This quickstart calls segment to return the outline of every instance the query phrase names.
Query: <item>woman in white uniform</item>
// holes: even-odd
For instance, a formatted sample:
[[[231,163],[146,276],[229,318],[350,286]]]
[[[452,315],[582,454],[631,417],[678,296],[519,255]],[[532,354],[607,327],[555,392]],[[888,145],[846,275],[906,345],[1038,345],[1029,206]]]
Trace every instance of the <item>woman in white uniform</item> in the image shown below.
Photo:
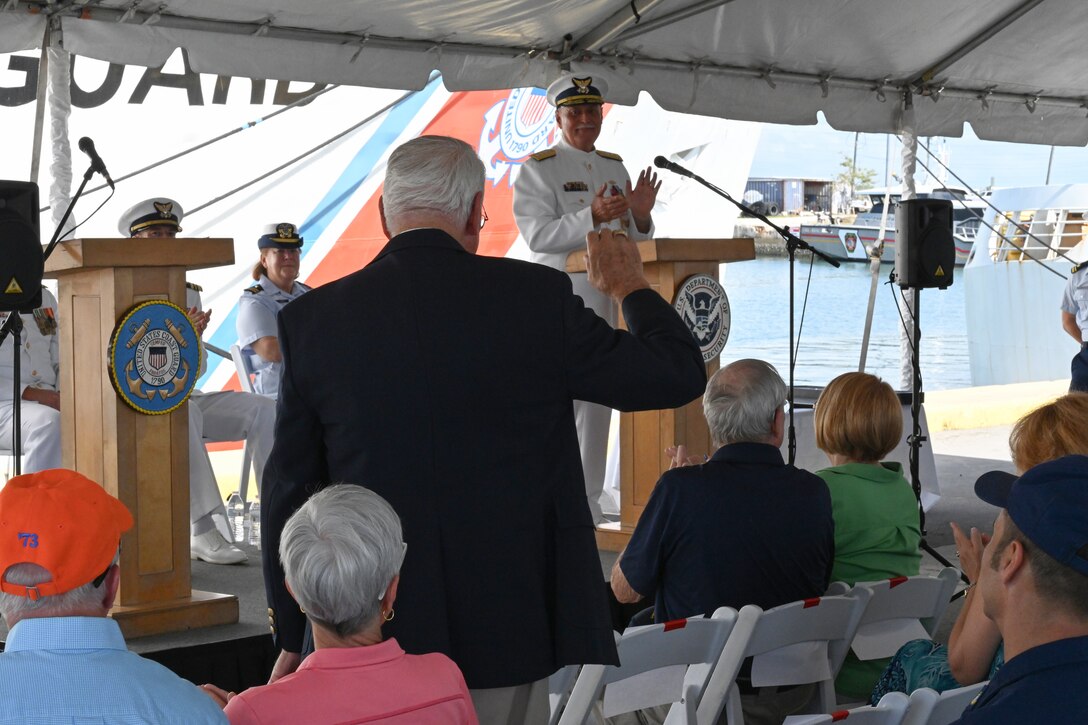
[[[254,268],[252,276],[258,282],[245,290],[241,297],[236,326],[240,346],[245,354],[250,355],[255,372],[254,391],[274,398],[278,396],[282,363],[282,357],[277,335],[277,313],[284,305],[308,291],[309,287],[297,281],[300,265],[300,254],[303,241],[294,225],[288,222],[269,225],[259,240],[260,259]]]

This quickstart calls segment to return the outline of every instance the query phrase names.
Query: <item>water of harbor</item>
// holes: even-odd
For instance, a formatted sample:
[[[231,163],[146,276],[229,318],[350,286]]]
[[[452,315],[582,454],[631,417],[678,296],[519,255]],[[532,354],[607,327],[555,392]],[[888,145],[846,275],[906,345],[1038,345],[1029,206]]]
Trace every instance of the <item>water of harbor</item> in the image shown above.
[[[810,266],[808,259],[796,261],[796,322],[801,331],[796,366],[796,385],[822,386],[840,373],[858,369],[871,281],[869,264],[844,263],[837,269],[819,260],[813,266],[803,327],[801,315]],[[723,364],[745,357],[761,358],[775,365],[784,378],[788,381],[789,335],[789,262],[782,258],[763,258],[723,266],[723,282],[731,305],[731,331],[721,357]],[[920,292],[921,368],[924,391],[966,387],[971,385],[967,346],[962,269],[956,268],[953,284],[946,290],[927,289]],[[884,263],[881,267],[865,371],[881,376],[897,388],[901,388],[899,316],[893,295],[899,296],[899,287],[886,284],[893,265]]]

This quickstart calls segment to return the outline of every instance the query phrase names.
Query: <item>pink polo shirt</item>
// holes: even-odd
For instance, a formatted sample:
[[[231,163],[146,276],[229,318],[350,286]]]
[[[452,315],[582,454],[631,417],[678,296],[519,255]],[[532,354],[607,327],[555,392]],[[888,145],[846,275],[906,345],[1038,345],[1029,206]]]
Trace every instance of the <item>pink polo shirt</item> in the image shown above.
[[[232,725],[283,723],[287,725],[330,723],[397,723],[425,725],[478,725],[477,717],[461,672],[455,664],[443,654],[407,655],[393,638],[372,646],[344,648],[323,648],[307,657],[296,672],[268,685],[250,688],[231,699],[224,711]]]

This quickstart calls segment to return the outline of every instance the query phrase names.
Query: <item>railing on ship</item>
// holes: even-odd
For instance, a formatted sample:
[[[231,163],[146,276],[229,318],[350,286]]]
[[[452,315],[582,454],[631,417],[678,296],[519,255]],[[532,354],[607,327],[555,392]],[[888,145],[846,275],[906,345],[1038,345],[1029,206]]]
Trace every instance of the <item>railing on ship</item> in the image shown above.
[[[994,228],[998,242],[990,253],[995,262],[1012,262],[1030,259],[1043,260],[1053,259],[1061,253],[1066,253],[1088,237],[1088,210],[1052,209],[1018,211],[1011,211],[998,215]]]

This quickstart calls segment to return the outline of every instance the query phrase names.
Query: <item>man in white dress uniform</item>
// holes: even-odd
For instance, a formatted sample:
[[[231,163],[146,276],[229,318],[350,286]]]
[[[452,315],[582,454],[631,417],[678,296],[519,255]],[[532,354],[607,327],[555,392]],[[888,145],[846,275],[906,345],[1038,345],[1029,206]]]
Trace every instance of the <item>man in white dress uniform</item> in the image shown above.
[[[603,120],[602,106],[607,88],[602,80],[565,75],[550,85],[546,94],[556,109],[556,121],[562,135],[555,147],[533,155],[522,167],[514,186],[513,212],[518,226],[531,251],[530,260],[564,271],[569,252],[586,248],[586,235],[604,225],[625,233],[634,240],[651,239],[654,230],[651,214],[660,184],[651,167],[641,172],[634,187],[619,155],[595,149]],[[574,408],[588,502],[595,524],[603,521],[600,499],[604,485],[607,444],[611,411],[604,406],[575,400]],[[591,286],[584,272],[570,274],[574,291],[592,309],[615,328],[619,314],[612,300]]]

